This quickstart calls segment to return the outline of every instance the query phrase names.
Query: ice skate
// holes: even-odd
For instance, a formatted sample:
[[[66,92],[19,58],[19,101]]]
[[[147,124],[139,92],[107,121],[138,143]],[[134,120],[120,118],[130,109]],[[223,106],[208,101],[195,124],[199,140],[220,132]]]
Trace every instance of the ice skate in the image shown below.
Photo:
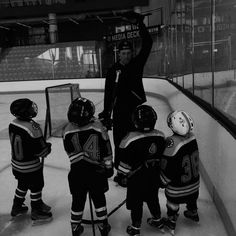
[[[52,213],[50,212],[45,212],[41,209],[33,209],[31,213],[32,224],[33,226],[42,224],[47,223],[51,221],[52,221]]]
[[[118,185],[118,180],[119,178],[118,173],[115,177],[114,175],[113,181],[117,183]]]
[[[75,223],[71,223],[72,235],[73,236],[79,236],[83,233],[84,229],[84,227],[80,224]]]
[[[28,208],[24,203],[20,205],[18,204],[13,204],[12,211],[11,209],[11,214],[12,218],[19,216],[26,213],[28,210]]]
[[[126,231],[129,235],[134,236],[140,236],[140,228],[135,227],[131,225],[129,226],[128,226]]]
[[[51,207],[46,204],[41,200],[40,205],[40,209],[41,207],[42,211],[46,212],[50,212],[51,211]]]
[[[157,228],[160,232],[164,233],[164,223],[162,218],[157,219],[155,218],[148,218],[147,221],[148,224],[153,227]]]
[[[176,235],[175,234],[176,220],[172,217],[168,217],[170,218],[163,218],[164,225],[165,227],[172,236]]]
[[[187,210],[185,211],[184,212],[184,216],[189,219],[193,221],[198,223],[199,221],[199,216],[197,210],[192,211],[188,210]]]
[[[98,228],[101,234],[101,236],[108,236],[109,232],[110,232],[111,228],[110,224],[106,223],[108,224],[98,224]]]

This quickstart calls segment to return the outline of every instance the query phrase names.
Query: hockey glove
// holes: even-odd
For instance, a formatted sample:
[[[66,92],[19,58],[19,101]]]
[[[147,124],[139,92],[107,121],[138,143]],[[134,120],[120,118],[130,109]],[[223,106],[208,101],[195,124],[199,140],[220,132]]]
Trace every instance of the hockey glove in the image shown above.
[[[165,181],[163,177],[163,176],[162,172],[159,177],[159,187],[163,189],[167,187],[168,183],[168,182]]]
[[[45,149],[41,156],[42,158],[46,158],[48,154],[49,155],[51,152],[51,146],[52,144],[48,142],[47,141]]]
[[[159,188],[164,189],[167,187],[167,184],[164,183],[161,179],[161,177],[158,182],[159,184]]]
[[[145,165],[146,168],[159,168],[160,164],[160,161],[157,159],[149,159],[151,160],[146,160],[144,165]]]
[[[127,180],[128,180],[127,176],[126,176],[122,174],[118,174],[114,179],[114,181],[118,183],[118,185],[120,185],[122,187],[127,187]]]
[[[49,142],[46,143],[48,150],[48,154],[52,153],[51,152],[51,148],[52,144]]]
[[[122,13],[122,18],[126,21],[128,21],[132,23],[133,24],[137,24],[141,22],[143,22],[145,16],[142,15],[138,13],[131,11],[127,12],[126,11],[123,15]]]
[[[106,168],[106,177],[109,178],[113,176],[114,172],[113,168]]]
[[[125,176],[124,176],[119,180],[121,181],[117,183],[122,187],[125,187],[126,189],[127,185],[127,180],[129,179]]]
[[[98,117],[99,119],[102,123],[107,129],[107,130],[111,130],[112,128],[112,120],[109,116],[109,115],[104,112],[102,112],[98,114]]]

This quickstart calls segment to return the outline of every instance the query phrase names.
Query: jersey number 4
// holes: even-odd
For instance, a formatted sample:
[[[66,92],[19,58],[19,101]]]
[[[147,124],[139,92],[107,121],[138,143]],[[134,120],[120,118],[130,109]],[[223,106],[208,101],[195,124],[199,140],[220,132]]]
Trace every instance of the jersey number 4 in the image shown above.
[[[184,183],[188,182],[193,178],[194,178],[198,177],[199,173],[199,153],[200,152],[196,151],[191,154],[192,155],[187,155],[183,157],[182,163],[182,167],[184,171],[184,175],[181,176],[181,181]]]
[[[99,153],[98,140],[98,136],[94,134],[91,134],[86,141],[83,146],[82,148],[80,145],[79,138],[78,134],[74,134],[71,139],[74,149],[76,153],[83,152],[81,151],[87,152],[92,160],[99,160]]]

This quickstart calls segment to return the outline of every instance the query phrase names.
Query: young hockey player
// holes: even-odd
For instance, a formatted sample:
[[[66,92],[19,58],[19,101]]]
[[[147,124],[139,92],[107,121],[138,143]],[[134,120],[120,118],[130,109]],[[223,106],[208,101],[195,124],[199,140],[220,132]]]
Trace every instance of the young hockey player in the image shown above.
[[[52,219],[51,207],[45,204],[42,200],[42,190],[44,186],[43,167],[40,158],[45,158],[51,151],[51,143],[45,141],[39,124],[35,122],[32,118],[36,117],[38,110],[37,105],[32,101],[26,98],[18,99],[12,102],[10,109],[11,114],[17,117],[9,125],[9,133],[12,152],[12,157],[11,161],[13,174],[18,182],[14,198],[11,212],[11,216],[15,217],[28,211],[28,207],[24,203],[27,192],[29,190],[31,191],[30,195],[31,199],[31,219],[33,220],[33,224],[48,222]]]
[[[139,236],[142,221],[143,207],[143,202],[146,202],[152,216],[147,222],[162,231],[163,225],[161,218],[161,212],[159,203],[158,192],[160,180],[160,162],[161,156],[165,148],[165,140],[163,132],[159,131],[154,128],[157,120],[157,114],[151,106],[145,105],[138,105],[132,115],[132,120],[136,130],[130,132],[121,140],[119,155],[120,160],[118,168],[119,173],[125,175],[127,179],[127,188],[126,205],[127,209],[131,211],[131,217],[132,225],[127,227],[127,234],[132,235]]]
[[[167,123],[174,134],[167,138],[167,146],[163,155],[161,177],[163,184],[166,185],[165,192],[167,200],[167,219],[165,219],[165,225],[168,229],[174,235],[179,208],[179,204],[186,204],[187,209],[184,213],[184,216],[194,221],[198,222],[199,218],[197,210],[197,201],[199,194],[199,154],[197,141],[193,133],[193,126],[194,124],[192,119],[185,111],[174,111],[169,114],[167,118]]]
[[[105,192],[108,191],[108,180],[113,174],[112,150],[108,134],[105,128],[99,120],[94,117],[95,109],[94,105],[90,100],[83,98],[78,98],[72,102],[68,110],[68,118],[69,122],[64,131],[63,138],[64,147],[70,159],[70,171],[68,176],[68,180],[71,194],[72,194],[71,216],[71,221],[72,235],[77,236],[81,235],[84,229],[82,225],[82,217],[87,195],[89,193],[94,204],[97,218],[99,222],[98,227],[102,236],[107,236],[111,228],[110,224],[108,222]]]

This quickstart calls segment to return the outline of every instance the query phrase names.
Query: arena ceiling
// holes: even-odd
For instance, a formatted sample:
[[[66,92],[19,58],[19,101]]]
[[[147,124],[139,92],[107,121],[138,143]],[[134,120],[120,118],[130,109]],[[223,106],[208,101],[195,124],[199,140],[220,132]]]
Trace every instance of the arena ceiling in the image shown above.
[[[17,27],[33,27],[34,25],[49,24],[48,13],[55,13],[57,16],[57,23],[59,24],[65,22],[71,22],[75,24],[79,24],[82,22],[92,23],[98,21],[102,23],[107,22],[113,23],[120,19],[120,14],[126,11],[134,10],[134,7],[147,6],[150,0],[118,0],[120,1],[102,0],[97,1],[95,0],[0,0],[0,28],[5,29]]]

